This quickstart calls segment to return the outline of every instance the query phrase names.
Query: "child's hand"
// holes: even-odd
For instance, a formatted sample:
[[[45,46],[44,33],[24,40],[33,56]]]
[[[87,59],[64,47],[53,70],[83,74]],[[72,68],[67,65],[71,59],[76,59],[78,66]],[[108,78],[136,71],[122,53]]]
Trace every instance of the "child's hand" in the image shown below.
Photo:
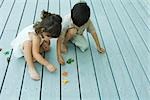
[[[105,49],[103,48],[97,48],[98,52],[103,53],[105,52]]]
[[[54,72],[58,69],[51,64],[49,64],[45,67],[51,72]]]
[[[62,56],[59,56],[57,59],[60,64],[63,65],[65,64],[65,62]]]

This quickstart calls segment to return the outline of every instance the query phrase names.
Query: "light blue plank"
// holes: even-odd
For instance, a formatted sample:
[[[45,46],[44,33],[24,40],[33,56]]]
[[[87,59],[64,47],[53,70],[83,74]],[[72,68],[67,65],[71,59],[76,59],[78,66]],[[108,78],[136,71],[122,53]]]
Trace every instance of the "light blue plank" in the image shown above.
[[[49,12],[57,14],[59,14],[61,8],[59,6],[59,0],[55,1],[57,0],[49,0]]]
[[[35,81],[30,78],[27,68],[29,66],[26,66],[26,71],[25,69],[24,77],[23,81],[21,94],[20,99],[21,100],[38,100],[40,97],[41,81]],[[38,2],[36,1],[38,0],[31,0],[33,1],[28,0],[27,3],[26,7],[22,21],[21,26],[21,28],[23,28],[28,25],[32,24],[34,20],[35,12],[37,10],[36,7]],[[37,70],[40,74],[41,76],[42,70],[42,66],[40,64],[36,63],[35,64]],[[38,17],[40,14],[39,12]]]
[[[137,42],[133,42],[133,47],[134,45],[135,51],[136,51],[139,58],[143,66],[145,71],[146,71],[146,75],[147,73],[149,80],[150,78],[150,73],[149,62],[148,64],[149,60],[148,62],[149,59],[147,59],[150,55],[148,51],[145,49],[147,48],[145,48],[141,45],[140,44],[142,43],[138,42],[141,40],[137,40]],[[139,24],[138,25],[138,30],[142,30],[140,31],[141,33],[140,32],[141,36],[144,36],[146,38],[144,39],[148,41],[148,39],[149,35],[150,37],[148,30],[144,29],[143,30],[140,26],[144,24],[140,24],[136,23],[135,25]],[[134,32],[132,32],[132,34],[131,33],[130,31],[130,35],[131,35],[134,34],[136,33]],[[135,40],[138,39],[139,38],[135,38]],[[134,10],[131,11],[134,13]],[[131,38],[131,40],[134,40],[134,39]],[[121,5],[120,7],[123,9]],[[146,55],[146,57],[144,56],[142,55]],[[134,18],[133,15],[132,18]],[[134,22],[136,22],[135,19]],[[130,38],[132,36],[128,37]],[[150,45],[149,42],[148,45]],[[138,49],[141,48],[143,49]],[[125,11],[124,13],[126,13]],[[122,15],[121,13],[120,15]],[[126,20],[125,18],[124,20]],[[134,35],[133,37],[135,37]]]
[[[24,59],[22,59],[22,58],[18,60],[14,59],[14,56],[13,58],[12,56],[11,61],[9,65],[9,69],[8,69],[6,77],[4,83],[0,97],[0,100],[6,100],[10,99],[14,100],[18,100],[20,93],[20,89],[23,75],[25,62],[24,63]]]
[[[82,53],[76,46],[76,49],[77,62],[78,70],[79,80],[81,95],[81,99],[84,100],[89,100],[93,99],[95,100],[99,100],[100,98],[98,87],[96,79],[97,76],[95,76],[94,67],[92,62],[91,53],[90,55],[90,50],[89,48],[86,52]],[[72,7],[78,2],[80,1],[78,0],[69,0],[71,1],[71,5]],[[83,33],[86,34],[88,33]]]
[[[120,48],[119,48],[118,44],[113,35],[113,31],[110,25],[111,22],[107,22],[109,21],[106,15],[102,13],[105,13],[110,14],[107,16],[111,16],[115,22],[116,21],[118,20],[113,16],[111,15],[114,14],[112,10],[110,10],[111,9],[112,9],[108,2],[109,1],[102,1],[103,5],[102,5],[104,8],[102,9],[105,9],[105,12],[103,10],[95,14],[97,14],[97,19],[100,19],[100,21],[98,20],[104,41],[106,48],[108,58],[109,56],[110,67],[113,73],[114,77],[117,87],[120,99],[125,99],[127,97],[131,99],[135,100],[137,99],[134,89],[132,85],[132,83],[128,74],[128,71],[126,69],[126,64],[125,64],[121,54],[120,52]],[[115,24],[114,27],[119,27],[119,26],[116,22],[116,26]],[[99,3],[100,5],[102,4],[100,2],[96,2]],[[125,91],[130,91],[130,93],[128,92]],[[117,61],[115,60],[116,58],[117,60]],[[109,11],[108,10],[109,8]],[[121,76],[123,77],[120,77]]]
[[[64,1],[60,0],[60,15],[63,17],[68,14],[70,13],[70,9],[71,5],[70,4],[70,0],[67,0],[65,3],[67,4],[65,5],[64,6]]]
[[[17,1],[13,9],[12,10],[12,14],[10,15],[10,19],[8,21],[8,25],[7,23],[6,27],[4,31],[4,34],[0,41],[0,45],[3,50],[2,51],[0,54],[0,63],[2,67],[0,69],[0,74],[1,72],[0,79],[0,83],[1,89],[3,89],[1,94],[0,97],[1,98],[5,99],[7,98],[18,98],[20,90],[21,83],[23,71],[24,66],[23,68],[23,64],[24,64],[21,59],[19,64],[16,60],[15,61],[12,57],[11,60],[12,60],[8,65],[7,61],[7,57],[9,57],[11,54],[9,56],[6,56],[2,53],[8,50],[10,50],[11,52],[10,42],[14,39],[17,32],[17,30],[19,23],[21,19],[21,16],[23,11],[24,3],[21,4],[18,2]],[[12,90],[16,89],[16,94],[14,91],[12,94]],[[8,93],[11,96],[9,97],[8,97]],[[14,85],[14,87],[11,86]],[[20,9],[17,8],[19,7]],[[18,19],[16,20],[13,19]],[[21,67],[19,68],[16,67]],[[20,75],[18,76],[15,75]],[[4,85],[3,83],[4,81]],[[18,70],[20,71],[17,71]],[[19,74],[16,74],[17,73]],[[15,94],[17,95],[14,95]]]
[[[75,48],[74,45],[70,44],[68,44],[68,51],[65,55],[64,53],[64,58],[66,62],[70,57],[71,58],[75,59],[73,60],[75,61],[71,64],[67,64],[67,62],[66,65],[62,66],[61,67],[61,99],[64,100],[80,100],[80,96],[79,85],[78,80],[77,65],[75,52]],[[70,4],[70,0],[65,1],[65,4],[64,1],[60,0],[60,4],[61,4],[60,6],[61,10],[60,12],[62,16],[66,16],[65,15],[70,13],[70,9],[71,5]],[[67,71],[69,73],[68,77],[63,77],[62,74],[63,72]],[[69,83],[65,85],[65,83],[64,85],[62,81],[64,80],[68,80],[69,82]]]
[[[136,53],[135,50],[139,49],[137,48],[138,49],[133,49],[134,48],[130,46],[128,42],[127,38],[129,39],[130,43],[132,46],[136,46],[136,43],[133,43],[134,40],[138,39],[138,37],[135,39],[133,39],[132,35],[131,37],[131,33],[133,33],[134,28],[131,28],[132,24],[129,19],[128,16],[125,16],[126,12],[125,14],[124,11],[121,6],[117,6],[120,5],[119,1],[115,6],[115,7],[118,12],[119,17],[118,18],[120,22],[121,22],[124,29],[126,33],[126,34],[122,34],[125,32],[119,32],[118,29],[120,30],[121,28],[119,27],[115,29],[115,27],[114,30],[114,34],[116,34],[116,38],[118,41],[118,45],[120,45],[120,48],[123,55],[123,57],[125,61],[130,74],[132,79],[133,79],[133,82],[135,85],[136,90],[140,99],[148,100],[149,96],[148,92],[147,92],[149,85],[149,81],[144,72],[142,67],[144,66],[139,62],[139,58],[138,58]],[[117,21],[114,21],[115,12],[113,12],[112,7],[110,12],[110,10],[107,11],[108,16],[112,25],[113,28],[114,26],[115,26]],[[145,46],[141,47],[143,51],[143,49],[143,48]],[[121,33],[122,33],[120,37],[119,34]],[[112,6],[110,4],[109,7],[111,7]],[[112,14],[110,15],[109,13],[114,13]],[[128,34],[129,32],[130,34],[129,36]],[[129,49],[131,48],[134,50]],[[124,42],[124,43],[122,42],[123,40]],[[126,45],[123,44],[126,43]],[[129,28],[126,27],[131,27]],[[138,54],[140,53],[139,51]],[[107,4],[108,5],[108,1]],[[128,47],[129,45],[130,47]],[[148,54],[147,56],[149,56]],[[114,1],[113,2],[114,4]],[[110,17],[111,16],[113,17]],[[134,36],[135,38],[135,35]],[[139,42],[138,43],[139,45]],[[144,87],[141,87],[142,86]]]
[[[118,91],[116,86],[116,83],[112,75],[114,74],[111,72],[109,60],[107,54],[99,54],[96,49],[95,46],[95,44],[92,38],[91,39],[91,35],[89,35],[91,48],[93,57],[93,61],[94,63],[97,76],[99,86],[100,90],[101,99],[104,100],[117,100],[119,99],[117,91]],[[96,27],[97,32],[99,40],[100,40],[102,47],[104,47],[102,42],[102,38],[101,38],[100,34],[101,30],[98,29],[100,25],[101,29],[102,27],[102,32],[101,34],[108,34],[110,30],[111,29],[107,28],[109,26],[103,10],[102,7],[96,0],[92,1],[92,4],[91,6],[91,3],[90,0],[87,0],[89,7],[90,5],[91,10],[91,14],[92,20],[94,24]],[[98,20],[98,23],[100,20],[99,26],[98,27],[95,19],[95,15]],[[111,48],[107,46],[106,50],[107,52],[107,49],[111,49]],[[115,41],[111,41],[109,42],[113,42]],[[110,36],[106,37],[108,38]],[[91,7],[93,6],[94,8]],[[108,40],[110,39],[108,39],[106,39]],[[95,14],[94,13],[95,11]],[[102,23],[104,24],[101,24]],[[103,40],[104,42],[104,39]]]
[[[147,26],[149,28],[149,31],[150,31],[150,26],[149,26],[150,22],[148,20],[150,15],[149,12],[150,8],[147,8],[147,10],[146,13],[143,11],[143,8],[140,5],[137,0],[129,0],[131,3],[135,10],[142,20]],[[150,4],[149,7],[150,7]],[[148,6],[148,5],[147,5]]]
[[[133,8],[132,4],[127,2],[128,1],[124,1],[122,0],[122,2],[125,8],[124,8],[126,11],[131,20],[134,25],[135,29],[136,27],[137,32],[140,36],[144,42],[149,52],[150,52],[150,40],[149,42],[148,37],[150,37],[149,31],[150,32],[149,28],[145,25],[140,17],[137,13],[135,9]],[[148,17],[145,19],[148,20]]]
[[[3,49],[1,53],[0,54],[0,63],[2,67],[0,69],[0,74],[1,72],[0,79],[0,86],[1,86],[5,75],[5,71],[6,73],[8,63],[7,62],[7,57],[9,57],[11,54],[10,54],[7,56],[4,55],[3,53],[7,51],[8,49],[10,52],[11,53],[11,48],[10,44],[13,39],[14,39],[17,32],[17,30],[21,16],[23,8],[23,5],[25,4],[20,4],[18,1],[14,7],[13,12],[12,10],[13,14],[10,15],[10,20],[8,20],[8,25],[7,23],[6,27],[4,31],[4,34],[0,41],[1,48]],[[15,17],[16,19],[17,18],[18,19],[14,21]],[[16,17],[16,13],[18,16]],[[20,7],[20,9],[17,8]]]
[[[57,71],[53,73],[50,73],[45,67],[43,73],[42,88],[41,100],[49,100],[50,98],[54,100],[60,100],[60,80],[61,82],[60,77],[60,66],[57,62],[56,51],[56,40],[51,40],[51,49],[49,53],[46,53],[46,60],[47,58],[49,62],[54,65],[57,69]]]
[[[0,0],[0,8],[1,8],[4,2],[4,0]]]
[[[68,46],[69,47],[68,50],[67,54],[64,55],[64,58],[66,61],[70,58],[74,59],[74,62],[70,64],[65,63],[67,64],[63,66],[61,66],[61,96],[62,100],[71,100],[69,99],[74,100],[80,100],[80,96],[79,85],[78,80],[77,65],[76,58],[74,57],[76,57],[75,53],[74,49],[75,51],[74,45],[73,45],[69,43]],[[67,77],[63,77],[63,72],[68,72],[69,75]],[[68,84],[64,84],[63,82],[64,80],[68,80],[69,82]]]
[[[145,13],[146,11],[149,15],[150,14],[148,10],[150,6],[150,1],[148,0],[137,0],[140,5],[143,9],[144,11],[145,9]]]
[[[131,32],[130,30],[130,33],[128,31],[131,29],[127,27],[129,26],[127,22],[128,21],[129,21],[129,22],[131,25],[132,27],[132,23],[130,23],[131,21],[127,16],[128,16],[125,11],[126,10],[122,10],[124,9],[122,5],[121,7],[121,3],[118,2],[118,4],[113,3],[114,7],[120,8],[121,9],[116,9],[120,16],[120,20],[121,19],[124,24],[125,22],[126,30],[129,30],[126,32],[130,34],[131,35],[128,35],[130,39],[132,44],[133,44],[134,49],[136,52],[136,53],[138,56],[142,64],[143,66],[144,64],[145,71],[147,71],[148,78],[150,75],[148,74],[150,74],[149,70],[150,72],[150,70],[147,63],[148,61],[147,57],[148,57],[149,56],[149,52],[146,50],[147,49],[143,47],[145,46],[140,44],[142,44],[142,39],[140,43],[139,41],[141,40],[137,38],[141,38],[139,37],[137,32],[134,31],[136,31],[133,26],[132,30],[135,32]],[[125,20],[124,16],[126,16],[127,17]],[[148,56],[146,57],[142,55],[146,55]],[[138,49],[138,48],[142,48],[143,49]],[[142,34],[144,34],[143,31]],[[148,34],[146,31],[147,35],[148,35]],[[136,41],[137,40],[137,42],[133,42]],[[121,16],[122,14],[123,16]],[[128,20],[126,19],[128,18]],[[136,35],[136,39],[135,37]]]
[[[96,80],[97,76],[98,75],[94,75],[96,74],[95,71],[94,67],[96,66],[93,65],[92,58],[90,52],[90,47],[86,52],[82,53],[77,47],[77,58],[78,66],[80,83],[81,91],[81,96],[82,100],[89,100],[93,99],[95,100],[99,100],[100,98],[99,88]],[[86,32],[85,34],[87,34]]]
[[[139,42],[140,41],[136,36],[135,40],[137,40],[138,43],[135,42],[135,41],[133,41],[133,43],[135,47],[135,50],[136,50],[138,56],[139,56],[139,59],[140,59],[141,63],[143,64],[146,72],[150,80],[150,70],[148,66],[149,64],[147,62],[150,62],[148,61],[149,59],[147,59],[150,55],[148,51],[146,51],[146,49],[141,45],[141,43]],[[146,34],[147,34],[147,38],[146,35],[145,36],[147,41],[149,36],[149,32],[148,31],[146,31]],[[145,34],[145,32],[143,32],[141,33],[142,35]],[[142,55],[146,55],[146,57]],[[134,40],[131,38],[131,40]],[[139,49],[139,48],[142,48],[142,49]],[[135,32],[132,32],[135,33]],[[123,3],[123,2],[122,2]],[[131,32],[130,32],[131,33]],[[130,34],[131,35],[131,34]],[[135,36],[134,36],[135,37]],[[135,45],[136,44],[136,45]]]
[[[7,22],[9,18],[9,16],[12,10],[11,10],[13,7],[15,2],[13,1],[15,0],[6,0],[6,1],[0,9],[0,14],[1,12],[0,19],[0,27],[1,25],[0,30],[0,37],[1,39],[1,35],[2,35]],[[6,11],[7,11],[7,12],[6,13]]]
[[[56,72],[52,73],[50,73],[45,67],[43,73],[42,88],[41,100],[50,100],[48,99],[56,100],[60,100],[60,66],[57,62],[56,51],[56,39],[51,39],[51,49],[49,53],[48,51],[45,55],[45,58],[52,64],[55,66],[56,66],[57,70]],[[59,1],[53,0],[49,0],[49,12],[54,13],[59,13]],[[42,0],[41,1],[42,3]],[[46,5],[45,6],[46,8]]]

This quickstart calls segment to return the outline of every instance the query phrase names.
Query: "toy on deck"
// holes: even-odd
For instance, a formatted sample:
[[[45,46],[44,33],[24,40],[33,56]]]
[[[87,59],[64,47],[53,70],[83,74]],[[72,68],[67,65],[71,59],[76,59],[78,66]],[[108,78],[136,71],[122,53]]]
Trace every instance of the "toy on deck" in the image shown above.
[[[10,62],[10,50],[5,51],[1,48],[0,47],[0,52],[5,56],[8,63]],[[3,50],[3,51],[2,52],[2,50]]]
[[[7,57],[7,61],[9,64],[10,60],[10,51],[5,51],[3,54]]]
[[[63,84],[67,84],[69,81],[65,79],[64,81],[63,79]]]
[[[74,60],[73,58],[69,58],[66,62],[68,64],[70,64],[75,61]],[[67,77],[69,73],[66,71],[65,70],[62,74],[63,77]],[[69,84],[69,80],[65,79],[62,81],[65,86],[68,82]]]
[[[75,59],[70,58],[66,61],[66,63],[70,64],[75,61],[73,60]]]
[[[68,76],[68,72],[66,71],[65,70],[62,74],[62,76],[67,77]],[[62,81],[65,86],[69,81],[66,79],[65,79]]]
[[[68,72],[65,71],[61,74],[65,77],[67,77],[68,76]]]
[[[9,51],[7,51],[3,53],[5,54],[3,55],[7,55],[6,56],[10,54]]]

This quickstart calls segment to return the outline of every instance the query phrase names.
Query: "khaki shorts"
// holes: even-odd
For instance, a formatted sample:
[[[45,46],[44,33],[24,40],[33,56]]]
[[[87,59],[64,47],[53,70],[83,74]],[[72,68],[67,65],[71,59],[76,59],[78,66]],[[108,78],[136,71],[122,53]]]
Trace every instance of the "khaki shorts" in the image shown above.
[[[89,46],[87,41],[83,35],[76,34],[71,41],[73,43],[78,47],[79,47],[82,52],[83,52],[87,50]]]

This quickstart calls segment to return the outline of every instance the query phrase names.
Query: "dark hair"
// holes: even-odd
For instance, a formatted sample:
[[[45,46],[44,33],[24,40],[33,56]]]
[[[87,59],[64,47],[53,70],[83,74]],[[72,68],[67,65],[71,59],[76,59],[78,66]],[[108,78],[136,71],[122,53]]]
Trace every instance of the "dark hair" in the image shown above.
[[[35,28],[35,32],[38,34],[41,34],[43,32],[47,32],[51,34],[49,35],[53,38],[55,38],[59,37],[61,30],[62,25],[61,27],[62,18],[58,15],[56,14],[52,14],[48,12],[43,10],[41,14],[41,17],[42,21],[35,23],[33,27]]]
[[[86,23],[89,19],[90,15],[90,9],[88,5],[84,2],[80,3],[78,3],[74,5],[74,6],[71,10],[71,16],[73,23],[79,27]]]

